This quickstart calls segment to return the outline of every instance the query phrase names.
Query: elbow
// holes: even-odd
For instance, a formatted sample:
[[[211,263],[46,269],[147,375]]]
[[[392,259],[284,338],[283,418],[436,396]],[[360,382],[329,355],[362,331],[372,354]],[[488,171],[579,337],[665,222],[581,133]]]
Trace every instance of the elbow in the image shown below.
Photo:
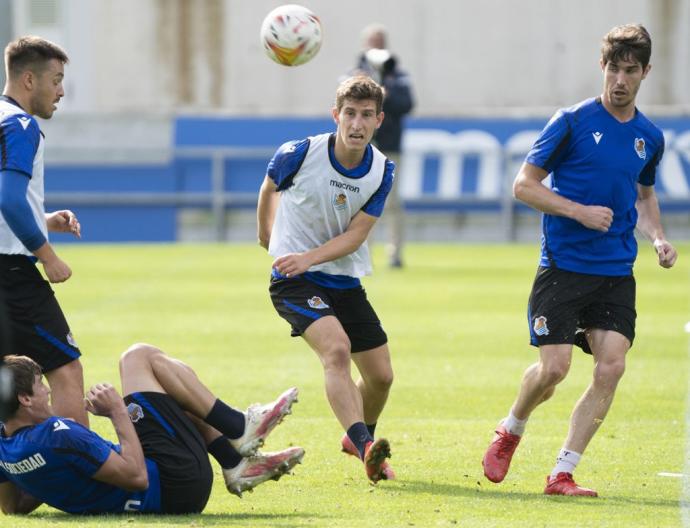
[[[141,470],[131,476],[127,481],[127,486],[124,488],[128,491],[134,492],[147,490],[149,486],[149,482],[147,470],[145,465]]]
[[[513,197],[518,200],[523,200],[525,189],[525,182],[519,175],[514,181],[512,189]]]

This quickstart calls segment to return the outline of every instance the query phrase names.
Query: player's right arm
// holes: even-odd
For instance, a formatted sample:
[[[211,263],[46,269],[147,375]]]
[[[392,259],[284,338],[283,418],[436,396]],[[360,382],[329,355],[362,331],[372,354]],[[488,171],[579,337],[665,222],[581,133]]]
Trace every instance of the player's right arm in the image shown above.
[[[260,189],[257,208],[257,221],[258,239],[259,243],[263,248],[268,249],[273,224],[275,217],[275,213],[279,204],[280,195],[277,191],[277,186],[267,174]]]
[[[43,265],[48,278],[52,283],[65,282],[71,275],[71,269],[55,253],[50,244],[41,231],[35,219],[27,198],[27,191],[29,183],[29,175],[19,171],[6,169],[0,172],[0,212],[14,234],[24,245],[30,251],[36,256]]]
[[[589,206],[578,203],[559,195],[541,183],[549,174],[543,169],[526,161],[522,166],[514,182],[513,191],[515,198],[544,213],[571,218],[588,228],[604,232],[610,228],[613,218],[613,211],[607,207],[593,205]]]
[[[310,143],[310,138],[297,141],[289,141],[280,146],[268,164],[267,172],[260,190],[257,208],[257,218],[258,240],[261,246],[268,249],[273,226],[280,199],[280,192],[292,186],[294,177],[298,172],[307,154]]]
[[[144,455],[140,442],[122,399],[112,385],[105,383],[96,385],[89,390],[86,396],[87,410],[96,415],[108,417],[112,422],[120,444],[120,453],[112,450],[103,464],[93,475],[94,479],[110,484],[129,491],[142,491],[148,488],[148,475]]]
[[[4,514],[27,514],[39,507],[42,503],[16,486],[14,483],[7,481],[0,484],[0,508]]]

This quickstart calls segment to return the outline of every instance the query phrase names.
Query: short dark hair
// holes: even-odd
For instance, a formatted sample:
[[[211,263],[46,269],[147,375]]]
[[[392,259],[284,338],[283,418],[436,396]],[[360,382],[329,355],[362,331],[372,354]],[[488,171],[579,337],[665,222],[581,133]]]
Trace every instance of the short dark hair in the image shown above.
[[[644,26],[640,24],[627,24],[614,27],[605,35],[602,41],[601,56],[603,63],[614,62],[621,60],[629,60],[633,59],[641,63],[642,67],[646,68],[650,61],[652,44],[650,35]]]
[[[12,418],[20,406],[18,398],[19,394],[33,395],[33,387],[36,376],[42,376],[42,369],[36,362],[27,356],[13,355],[3,357],[2,364],[11,373],[13,380],[13,394],[10,398],[7,404],[7,416]]]
[[[27,70],[27,69],[37,73],[43,70],[48,62],[53,59],[58,59],[63,65],[69,62],[66,52],[59,46],[52,42],[37,36],[24,36],[8,44],[5,49],[4,54],[7,75],[10,77],[16,76]]]
[[[364,75],[358,75],[345,80],[337,87],[335,104],[338,110],[340,111],[346,99],[350,99],[358,101],[367,100],[373,100],[376,105],[376,113],[379,114],[382,110],[384,95],[383,88],[369,77]]]

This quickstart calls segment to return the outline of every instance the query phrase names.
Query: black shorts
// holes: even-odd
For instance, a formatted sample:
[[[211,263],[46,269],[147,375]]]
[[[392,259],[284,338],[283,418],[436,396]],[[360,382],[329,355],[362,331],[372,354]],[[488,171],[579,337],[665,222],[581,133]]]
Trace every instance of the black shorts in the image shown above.
[[[277,279],[272,276],[269,290],[273,304],[279,315],[292,325],[292,337],[301,335],[313,322],[324,316],[334,315],[343,327],[351,343],[351,352],[367,351],[387,343],[387,336],[381,325],[380,320],[368,300],[363,287],[343,289],[327,288],[300,277],[285,279]]]
[[[37,362],[45,372],[51,371],[80,357],[81,353],[71,334],[68,324],[50,285],[43,277],[30,258],[23,255],[0,255],[0,317],[4,317],[3,329],[7,329],[8,337],[2,342],[3,348],[0,356],[12,354],[25,355]]]
[[[537,346],[552,344],[575,344],[587,353],[592,353],[585,337],[585,330],[590,329],[612,330],[624,335],[632,345],[635,335],[635,322],[636,318],[635,301],[636,284],[633,275],[616,277],[582,274],[549,267],[539,267],[537,273],[529,300],[528,321],[532,345]]]
[[[176,514],[199,513],[204,509],[211,493],[213,474],[205,443],[199,432],[181,407],[168,394],[153,392],[136,392],[124,398],[129,414],[141,443],[145,457],[155,462],[159,470],[161,491],[161,513]]]

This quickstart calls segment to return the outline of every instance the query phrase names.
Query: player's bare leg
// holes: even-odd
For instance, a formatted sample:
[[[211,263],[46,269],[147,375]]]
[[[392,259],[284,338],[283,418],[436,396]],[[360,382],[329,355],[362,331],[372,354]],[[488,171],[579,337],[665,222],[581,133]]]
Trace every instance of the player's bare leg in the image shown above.
[[[266,437],[285,416],[290,413],[292,404],[297,401],[297,388],[292,388],[287,390],[273,402],[263,405],[251,405],[246,412],[239,411],[227,405],[216,397],[198,378],[193,370],[183,362],[169,356],[155,346],[144,344],[135,344],[124,353],[120,361],[120,370],[124,395],[136,392],[156,392],[167,393],[186,411],[201,419],[227,436],[235,449],[243,456],[254,454],[258,448],[262,446]]]
[[[385,344],[377,348],[352,354],[352,358],[358,369],[361,376],[357,383],[357,387],[362,395],[364,420],[366,424],[375,424],[379,417],[387,401],[390,389],[393,382],[393,372],[388,345]]]
[[[540,347],[540,361],[527,368],[524,374],[518,396],[512,407],[513,414],[520,419],[526,419],[538,405],[549,399],[553,395],[556,385],[566,377],[570,367],[572,355],[572,345],[565,344],[563,345],[547,345]]]
[[[353,424],[364,420],[362,397],[351,376],[351,347],[349,339],[338,320],[333,316],[326,316],[312,323],[303,334],[304,338],[320,359],[323,367],[326,394],[331,407],[342,427],[346,430]]]
[[[89,426],[89,419],[84,404],[84,392],[83,369],[79,359],[76,359],[64,365],[45,374],[47,380],[51,391],[51,401],[52,407],[56,415],[70,418],[87,427]]]
[[[603,421],[612,403],[618,383],[625,370],[625,359],[630,343],[626,337],[616,332],[596,329],[586,333],[592,351],[595,365],[591,384],[577,403],[573,411],[568,435],[564,447],[575,452],[582,454]]]
[[[565,378],[570,368],[572,353],[572,345],[547,345],[540,347],[540,361],[527,368],[523,376],[522,382],[518,396],[511,409],[511,416],[522,422],[526,421],[532,412],[538,405],[547,400],[554,394],[556,385]],[[498,427],[490,445],[486,452],[482,462],[485,476],[493,482],[501,482],[505,477],[509,469],[512,458],[520,440],[522,433],[507,429],[502,422]]]

